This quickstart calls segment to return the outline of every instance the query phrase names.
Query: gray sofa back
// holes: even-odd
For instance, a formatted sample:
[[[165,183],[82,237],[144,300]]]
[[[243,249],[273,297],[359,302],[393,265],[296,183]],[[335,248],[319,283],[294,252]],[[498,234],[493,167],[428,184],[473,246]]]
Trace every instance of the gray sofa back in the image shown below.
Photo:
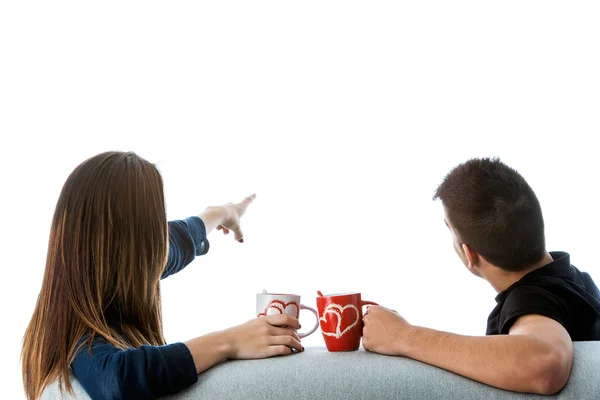
[[[384,356],[362,351],[339,353],[329,353],[325,348],[307,348],[305,352],[289,356],[263,360],[239,361],[229,361],[220,364],[200,375],[198,383],[177,395],[168,398],[175,400],[217,399],[230,400],[271,399],[308,399],[312,400],[355,399],[412,399],[416,400],[433,399],[487,399],[521,399],[525,400],[542,399],[600,400],[600,342],[576,342],[574,346],[574,362],[570,379],[566,387],[555,397],[522,394],[496,389],[429,365],[405,358]],[[61,398],[54,384],[45,393],[45,399],[57,399]],[[74,382],[77,399],[89,399],[78,383]],[[73,398],[65,395],[64,400]]]

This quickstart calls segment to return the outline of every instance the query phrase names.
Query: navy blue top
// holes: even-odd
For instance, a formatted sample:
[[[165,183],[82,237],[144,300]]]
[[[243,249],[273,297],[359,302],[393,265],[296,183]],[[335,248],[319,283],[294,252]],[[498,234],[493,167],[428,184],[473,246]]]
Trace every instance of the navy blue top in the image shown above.
[[[92,399],[152,399],[177,392],[197,382],[197,373],[191,353],[185,344],[178,343],[162,346],[152,346],[146,345],[136,348],[121,350],[108,343],[101,337],[96,336],[91,349],[91,355],[86,346],[77,354],[71,366],[77,379]],[[201,219],[196,216],[182,220],[169,222],[169,245],[168,262],[162,277],[164,278],[180,271],[198,256],[206,254],[209,248],[205,226]]]

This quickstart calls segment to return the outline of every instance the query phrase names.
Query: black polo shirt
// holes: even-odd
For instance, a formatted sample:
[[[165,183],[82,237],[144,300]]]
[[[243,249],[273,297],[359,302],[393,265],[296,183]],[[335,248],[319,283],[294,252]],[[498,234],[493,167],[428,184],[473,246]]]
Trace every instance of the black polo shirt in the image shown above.
[[[580,271],[570,264],[570,257],[568,253],[562,252],[550,252],[554,261],[547,265],[527,274],[508,288],[496,296],[497,305],[488,318],[486,335],[508,334],[511,327],[519,317],[531,314],[539,314],[555,320],[565,328],[573,341],[579,341],[600,340],[600,291],[591,278],[589,274]]]

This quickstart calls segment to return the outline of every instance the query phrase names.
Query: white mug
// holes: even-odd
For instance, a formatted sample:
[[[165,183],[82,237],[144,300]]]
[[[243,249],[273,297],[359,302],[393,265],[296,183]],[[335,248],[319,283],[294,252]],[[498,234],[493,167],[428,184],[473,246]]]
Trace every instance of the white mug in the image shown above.
[[[257,294],[256,311],[258,317],[271,315],[286,314],[298,319],[299,318],[300,310],[309,310],[315,315],[315,322],[314,326],[310,331],[303,333],[298,333],[299,338],[303,338],[308,336],[315,332],[319,325],[319,318],[316,310],[300,303],[300,296],[292,294],[259,293],[261,294]]]

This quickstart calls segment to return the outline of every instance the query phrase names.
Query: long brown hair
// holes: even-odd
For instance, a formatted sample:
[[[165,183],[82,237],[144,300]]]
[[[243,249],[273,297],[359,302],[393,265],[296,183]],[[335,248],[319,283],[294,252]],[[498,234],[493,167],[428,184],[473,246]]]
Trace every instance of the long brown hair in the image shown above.
[[[36,400],[51,382],[58,379],[60,387],[72,391],[68,375],[69,367],[78,351],[90,346],[96,335],[103,337],[109,343],[122,349],[144,345],[164,345],[161,313],[159,280],[166,264],[168,249],[168,232],[161,174],[154,165],[133,153],[106,152],[86,160],[71,173],[63,187],[55,211],[51,228],[46,265],[42,286],[32,318],[25,334],[22,352],[22,369],[25,391],[28,398]]]

